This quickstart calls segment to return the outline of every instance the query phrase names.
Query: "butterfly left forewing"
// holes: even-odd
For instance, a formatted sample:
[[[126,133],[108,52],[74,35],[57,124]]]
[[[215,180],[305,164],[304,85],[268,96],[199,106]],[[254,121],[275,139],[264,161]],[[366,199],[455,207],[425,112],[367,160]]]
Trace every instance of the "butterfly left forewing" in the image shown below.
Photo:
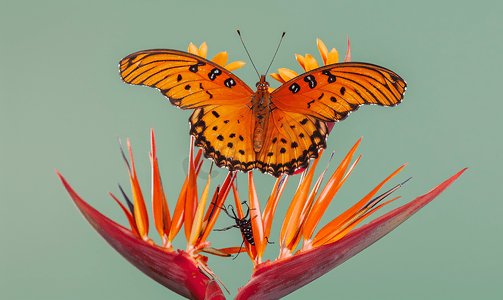
[[[324,66],[298,76],[287,82],[273,92],[271,102],[284,111],[291,111],[306,114],[325,121],[339,121],[345,119],[349,113],[358,109],[361,105],[372,104],[384,106],[394,106],[400,103],[406,88],[406,82],[395,73],[382,67],[366,63],[352,62],[348,62]]]
[[[234,105],[245,104],[249,102],[253,92],[243,81],[223,67],[199,56],[177,50],[159,49],[155,49],[136,52],[122,59],[119,65],[121,78],[127,83],[135,85],[143,85],[156,88],[169,99],[172,104],[183,109],[191,109],[207,105]]]

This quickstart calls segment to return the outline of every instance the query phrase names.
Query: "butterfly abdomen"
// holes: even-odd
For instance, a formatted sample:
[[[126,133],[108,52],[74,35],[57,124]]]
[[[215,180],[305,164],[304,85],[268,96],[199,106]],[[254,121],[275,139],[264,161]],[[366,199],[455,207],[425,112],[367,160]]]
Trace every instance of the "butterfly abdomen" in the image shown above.
[[[265,137],[267,133],[267,126],[270,113],[270,94],[268,90],[269,84],[265,80],[265,76],[262,74],[260,82],[257,83],[257,90],[254,96],[253,101],[252,112],[255,120],[254,124],[253,133],[253,147],[255,152],[258,153],[262,148]]]

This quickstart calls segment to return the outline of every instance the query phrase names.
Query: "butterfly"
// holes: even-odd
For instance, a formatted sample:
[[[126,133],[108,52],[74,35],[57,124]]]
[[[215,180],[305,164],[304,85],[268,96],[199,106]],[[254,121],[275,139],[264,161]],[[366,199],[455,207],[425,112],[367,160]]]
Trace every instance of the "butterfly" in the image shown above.
[[[310,159],[318,157],[319,150],[325,148],[329,130],[328,123],[344,120],[349,114],[365,104],[374,104],[384,106],[395,106],[401,102],[406,88],[406,82],[397,74],[385,68],[373,64],[358,62],[346,62],[332,64],[317,68],[293,78],[271,92],[264,74],[256,85],[257,91],[253,90],[235,75],[223,67],[200,56],[178,50],[160,49],[138,51],[120,60],[119,66],[121,79],[128,84],[141,85],[157,88],[175,106],[181,109],[192,109],[193,112],[189,119],[191,135],[195,136],[195,145],[203,148],[205,157],[213,159],[217,166],[246,172],[256,168],[263,172],[278,177],[283,174],[292,174],[297,170],[308,167]]]

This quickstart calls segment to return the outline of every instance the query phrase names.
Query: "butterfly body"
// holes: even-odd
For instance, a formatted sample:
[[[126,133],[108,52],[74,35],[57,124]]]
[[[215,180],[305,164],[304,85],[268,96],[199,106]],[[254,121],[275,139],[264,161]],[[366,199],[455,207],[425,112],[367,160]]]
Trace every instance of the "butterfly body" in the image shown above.
[[[264,138],[267,134],[267,127],[271,110],[270,103],[271,96],[268,90],[269,84],[265,79],[265,75],[262,75],[260,81],[256,84],[257,90],[254,95],[252,102],[252,114],[254,118],[253,139],[253,148],[256,153],[260,152],[262,147]]]
[[[122,59],[119,66],[121,78],[129,84],[150,86],[156,88],[169,99],[172,104],[182,109],[194,109],[189,119],[191,135],[195,136],[195,145],[203,148],[205,157],[213,159],[218,166],[246,172],[256,168],[263,172],[277,177],[283,174],[292,174],[297,170],[308,166],[310,159],[318,157],[319,150],[326,147],[326,141],[329,131],[327,123],[343,120],[353,111],[366,104],[375,104],[383,106],[395,106],[401,102],[406,86],[406,82],[395,73],[382,67],[366,63],[354,62],[337,63],[317,68],[293,78],[271,92],[265,76],[261,76],[255,92],[236,76],[225,68],[200,56],[176,50],[162,49],[139,51]]]

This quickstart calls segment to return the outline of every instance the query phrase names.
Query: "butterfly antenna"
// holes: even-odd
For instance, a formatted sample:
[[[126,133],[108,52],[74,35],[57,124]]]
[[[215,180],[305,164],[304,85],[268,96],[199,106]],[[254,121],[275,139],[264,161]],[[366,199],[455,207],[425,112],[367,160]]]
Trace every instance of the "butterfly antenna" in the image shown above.
[[[237,32],[245,49],[246,52],[255,70],[260,80],[260,75],[256,68],[250,55],[249,52],[248,52],[243,40],[240,33],[240,31],[238,28]]]
[[[268,74],[268,72],[270,68],[271,67],[277,53],[279,49],[284,36],[286,33],[286,31],[284,31],[281,38],[275,53],[271,62],[265,74]]]

